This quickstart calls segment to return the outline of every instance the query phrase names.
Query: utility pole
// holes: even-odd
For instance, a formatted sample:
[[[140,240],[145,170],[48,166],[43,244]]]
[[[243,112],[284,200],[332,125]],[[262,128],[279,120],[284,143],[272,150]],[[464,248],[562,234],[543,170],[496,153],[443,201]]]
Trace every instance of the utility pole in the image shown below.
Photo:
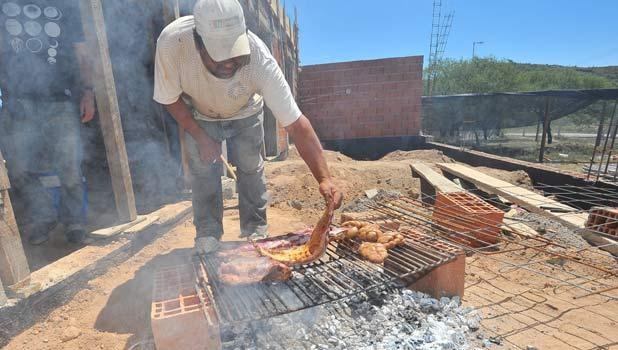
[[[475,49],[476,45],[480,45],[485,43],[482,41],[476,41],[472,43],[474,44],[473,45],[472,58],[475,58]]]

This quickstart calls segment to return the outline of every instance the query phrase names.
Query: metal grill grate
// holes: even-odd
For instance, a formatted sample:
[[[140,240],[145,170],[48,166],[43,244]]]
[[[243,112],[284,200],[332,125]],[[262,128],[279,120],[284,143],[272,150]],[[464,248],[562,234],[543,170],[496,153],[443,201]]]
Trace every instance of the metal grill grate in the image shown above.
[[[201,285],[211,296],[221,325],[227,325],[268,318],[344,299],[368,291],[384,287],[399,280],[412,280],[436,267],[455,259],[457,249],[442,242],[438,245],[432,245],[434,239],[428,236],[419,241],[418,233],[403,232],[406,243],[389,251],[389,256],[383,266],[367,262],[358,257],[353,246],[347,243],[330,242],[326,254],[317,262],[294,268],[292,277],[289,281],[274,283],[263,283],[246,286],[229,286],[217,281],[217,269],[221,262],[216,256],[200,256],[207,278],[202,280]]]

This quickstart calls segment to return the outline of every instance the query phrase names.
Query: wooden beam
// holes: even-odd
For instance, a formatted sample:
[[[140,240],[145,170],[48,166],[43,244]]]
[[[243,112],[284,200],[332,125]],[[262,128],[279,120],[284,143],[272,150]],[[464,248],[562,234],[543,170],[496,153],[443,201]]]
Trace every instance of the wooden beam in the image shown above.
[[[529,190],[492,177],[481,172],[461,164],[449,163],[442,163],[438,165],[441,169],[458,177],[472,183],[485,192],[492,193],[501,196],[514,203],[530,211],[558,221],[570,227],[578,229],[584,228],[588,215],[575,208],[569,206]]]
[[[7,299],[1,280],[0,282],[0,307],[7,303]]]
[[[448,179],[441,174],[437,173],[427,165],[420,163],[415,164],[410,165],[413,177],[419,177],[423,179],[435,188],[436,191],[444,193],[451,193],[464,192],[464,189]]]
[[[120,234],[124,232],[134,226],[143,222],[148,218],[146,216],[139,215],[136,220],[126,223],[96,230],[88,234],[91,237],[101,239],[109,238]]]
[[[4,158],[0,152],[0,279],[5,285],[10,286],[26,281],[30,275],[30,271],[24,250],[22,245],[21,238],[14,215],[8,191],[10,186],[6,169],[4,165]]]
[[[95,78],[95,91],[100,121],[107,157],[118,216],[121,222],[129,222],[135,220],[137,216],[134,194],[122,128],[112,67],[109,51],[101,0],[80,0],[80,5],[85,34],[90,46],[94,60]]]

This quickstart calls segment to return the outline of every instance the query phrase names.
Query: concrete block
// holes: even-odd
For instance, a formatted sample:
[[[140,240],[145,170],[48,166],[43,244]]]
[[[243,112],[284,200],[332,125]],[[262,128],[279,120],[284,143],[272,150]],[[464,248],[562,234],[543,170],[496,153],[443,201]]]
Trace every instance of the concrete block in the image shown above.
[[[236,183],[233,179],[226,177],[222,177],[222,187],[223,199],[233,199],[236,195]]]

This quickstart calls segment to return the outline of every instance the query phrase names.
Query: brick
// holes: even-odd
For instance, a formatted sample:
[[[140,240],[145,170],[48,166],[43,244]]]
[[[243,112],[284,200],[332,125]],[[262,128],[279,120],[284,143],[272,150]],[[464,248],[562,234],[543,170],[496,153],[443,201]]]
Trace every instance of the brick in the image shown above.
[[[438,193],[435,204],[433,214],[434,220],[440,225],[461,234],[464,240],[469,240],[469,244],[473,247],[480,247],[497,243],[504,215],[504,212],[488,204],[484,201],[476,196],[465,192],[459,193]],[[473,238],[466,237],[471,235]]]
[[[221,348],[218,323],[213,305],[206,295],[200,290],[196,290],[196,275],[193,265],[187,264],[158,270],[154,273],[153,298],[151,308],[151,326],[157,350],[178,349],[217,349]]]
[[[463,250],[451,244],[434,238],[418,230],[411,228],[407,228],[401,231],[408,240],[413,242],[418,246],[425,246],[427,251],[436,251],[451,255],[455,255],[455,259],[445,264],[438,266],[422,277],[415,276],[411,276],[403,280],[409,289],[420,291],[437,298],[444,296],[451,297],[456,295],[461,298],[464,294],[465,278],[465,254]],[[385,261],[385,267],[388,267],[389,261]]]

